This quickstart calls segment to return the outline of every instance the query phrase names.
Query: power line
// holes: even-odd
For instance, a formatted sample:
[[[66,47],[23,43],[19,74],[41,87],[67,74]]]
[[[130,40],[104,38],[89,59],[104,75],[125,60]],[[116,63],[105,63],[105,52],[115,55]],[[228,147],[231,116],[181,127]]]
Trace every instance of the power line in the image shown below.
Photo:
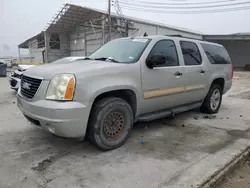
[[[114,0],[116,1],[111,1],[113,2],[115,7],[117,7],[118,15],[119,13],[122,17],[123,15],[123,13],[118,0]]]
[[[124,2],[125,3],[130,4],[130,2],[137,3],[146,4],[161,5],[202,5],[209,4],[224,3],[237,1],[239,0],[227,0],[211,1],[195,2],[184,2],[186,3],[177,2],[179,3],[167,2],[168,3],[164,2],[165,3],[157,2],[144,1],[136,0],[120,0],[120,2]]]
[[[121,7],[128,10],[144,12],[155,13],[172,14],[198,14],[211,13],[228,12],[244,10],[249,10],[250,8],[250,6],[238,7],[223,9],[206,10],[194,11],[172,11],[156,10],[152,9],[140,8],[131,7],[123,5]]]
[[[119,1],[119,3],[122,5],[128,6],[134,8],[132,7],[137,8],[142,8],[140,7],[146,8],[163,9],[199,9],[210,8],[227,7],[233,6],[244,5],[250,4],[250,1],[241,2],[225,4],[210,5],[202,6],[165,6],[149,5],[145,5],[134,3],[125,3],[120,0]]]
[[[120,21],[119,24],[121,27],[120,29],[119,30],[122,37],[124,35],[124,33],[121,28],[123,27],[126,28],[127,28],[127,22],[123,14],[122,10],[118,1],[119,0],[112,0],[113,5],[112,3],[112,5],[115,9],[117,13],[120,17]],[[126,32],[126,37],[128,34],[127,29],[125,32]]]

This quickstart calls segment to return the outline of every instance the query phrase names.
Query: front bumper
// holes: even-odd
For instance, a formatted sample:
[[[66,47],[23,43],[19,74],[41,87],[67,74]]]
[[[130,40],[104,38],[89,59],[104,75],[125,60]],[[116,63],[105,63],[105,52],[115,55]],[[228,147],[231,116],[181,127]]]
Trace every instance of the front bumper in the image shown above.
[[[34,102],[28,101],[18,94],[17,97],[17,104],[20,109],[29,121],[39,127],[53,134],[64,137],[73,138],[77,138],[84,137],[85,135],[88,122],[89,115],[91,108],[79,102],[71,101],[64,102],[44,100],[39,100]]]

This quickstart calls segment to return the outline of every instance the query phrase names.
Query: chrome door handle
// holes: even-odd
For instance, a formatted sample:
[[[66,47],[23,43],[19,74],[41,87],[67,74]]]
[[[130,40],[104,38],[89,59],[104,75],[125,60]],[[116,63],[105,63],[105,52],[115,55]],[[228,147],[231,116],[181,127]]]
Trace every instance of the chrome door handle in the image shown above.
[[[176,71],[174,75],[177,76],[181,76],[183,74],[181,72],[177,71],[177,73]]]

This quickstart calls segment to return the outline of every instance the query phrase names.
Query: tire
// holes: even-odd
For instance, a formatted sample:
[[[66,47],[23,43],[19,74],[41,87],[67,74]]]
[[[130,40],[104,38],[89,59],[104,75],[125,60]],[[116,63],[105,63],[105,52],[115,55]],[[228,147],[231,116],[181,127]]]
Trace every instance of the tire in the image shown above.
[[[222,100],[222,88],[221,86],[217,84],[213,84],[210,88],[208,93],[201,107],[201,112],[211,114],[217,113],[220,107]],[[213,97],[212,99],[213,96],[214,98],[216,90],[218,92],[220,92],[215,95],[219,97],[218,101],[217,99],[216,101]],[[211,101],[213,100],[214,102]]]
[[[96,146],[100,149],[105,150],[111,150],[119,147],[125,143],[129,136],[131,130],[133,126],[133,112],[130,105],[124,100],[120,98],[111,97],[109,98],[105,98],[95,103],[92,109],[88,126],[87,133],[87,137],[90,143],[94,144]]]

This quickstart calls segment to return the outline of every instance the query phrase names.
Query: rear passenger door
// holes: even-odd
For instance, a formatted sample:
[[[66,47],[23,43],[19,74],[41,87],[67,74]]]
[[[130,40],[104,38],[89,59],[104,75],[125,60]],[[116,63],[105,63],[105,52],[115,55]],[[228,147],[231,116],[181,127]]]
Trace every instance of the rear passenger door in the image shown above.
[[[190,41],[180,41],[180,44],[183,57],[184,65],[185,63],[183,77],[185,81],[186,96],[185,94],[185,96],[188,104],[189,103],[196,102],[204,99],[208,91],[209,85],[208,87],[209,79],[209,74],[207,65],[203,60],[201,53],[201,48],[200,44]]]

